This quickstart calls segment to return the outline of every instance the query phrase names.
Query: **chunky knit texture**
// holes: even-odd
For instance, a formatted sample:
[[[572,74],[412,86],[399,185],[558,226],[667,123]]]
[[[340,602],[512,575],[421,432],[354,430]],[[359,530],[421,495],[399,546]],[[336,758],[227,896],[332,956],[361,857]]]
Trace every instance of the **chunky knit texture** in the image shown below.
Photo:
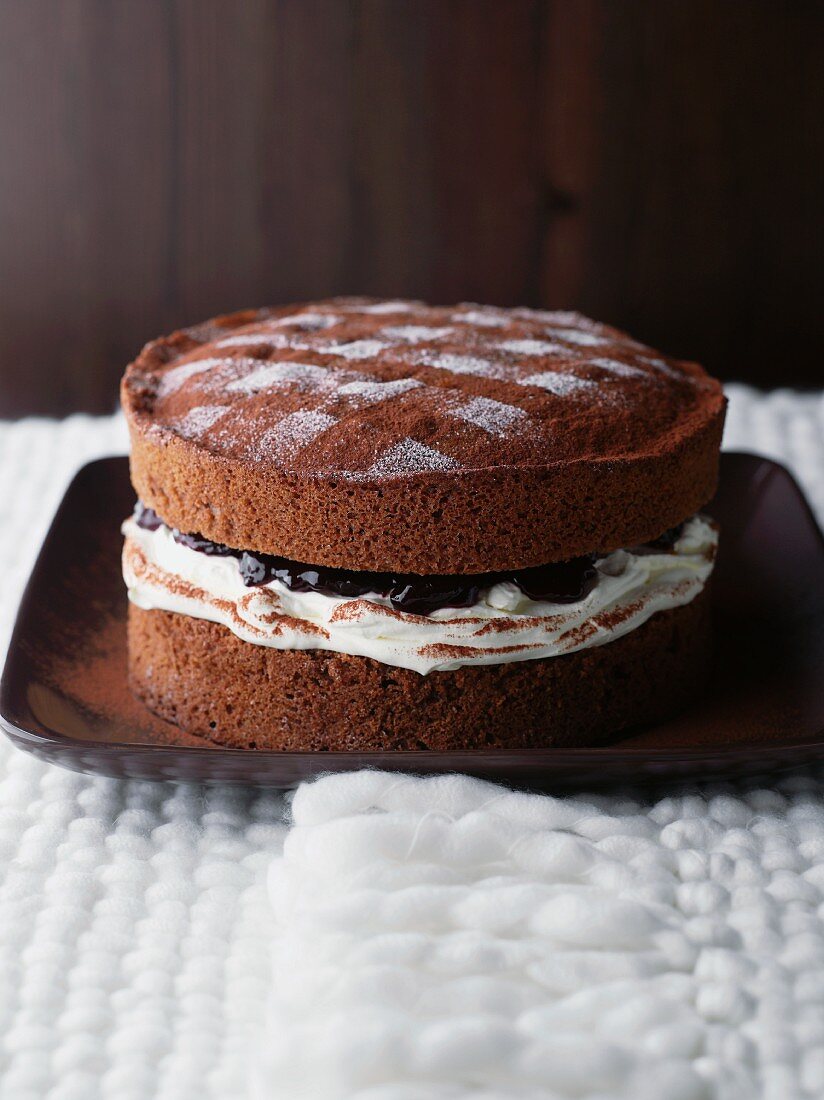
[[[812,774],[781,777],[768,789],[713,785],[645,800],[629,791],[563,799],[517,794],[459,777],[420,780],[369,773],[320,779],[296,793],[284,856],[284,803],[277,795],[88,778],[48,767],[0,743],[0,1094],[4,1100],[116,1100],[230,1098],[398,1100],[540,1097],[811,1100],[824,1092],[824,782]],[[81,461],[126,447],[121,421],[74,418],[63,423],[28,421],[0,428],[0,629],[4,640],[34,554],[69,475]],[[789,463],[824,518],[824,398],[758,394],[732,386],[726,446],[756,450]]]

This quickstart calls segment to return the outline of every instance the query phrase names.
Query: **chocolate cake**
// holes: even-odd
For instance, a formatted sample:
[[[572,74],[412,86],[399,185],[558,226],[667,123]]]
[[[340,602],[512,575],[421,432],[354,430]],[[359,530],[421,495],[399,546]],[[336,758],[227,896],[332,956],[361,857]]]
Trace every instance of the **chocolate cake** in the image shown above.
[[[664,357],[620,332],[572,313],[464,305],[437,309],[414,301],[337,300],[229,315],[149,344],[126,372],[121,391],[132,440],[132,478],[140,503],[125,525],[124,572],[130,595],[130,672],[133,689],[156,713],[223,745],[296,750],[516,747],[597,743],[631,725],[660,718],[700,691],[708,655],[707,592],[718,535],[698,512],[714,493],[724,409],[721,387],[698,366]]]

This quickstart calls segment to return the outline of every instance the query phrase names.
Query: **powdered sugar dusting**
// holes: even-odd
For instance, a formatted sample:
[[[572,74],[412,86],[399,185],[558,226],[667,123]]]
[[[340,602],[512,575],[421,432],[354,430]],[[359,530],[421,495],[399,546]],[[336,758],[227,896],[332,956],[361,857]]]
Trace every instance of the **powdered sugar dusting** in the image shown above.
[[[541,340],[524,338],[505,341],[498,345],[503,350],[521,355],[530,356],[561,355],[566,354],[566,349],[560,344]]]
[[[210,370],[217,366],[224,366],[227,360],[214,358],[208,358],[183,364],[169,370],[161,376],[158,384],[157,397],[165,397],[177,391],[190,378]]]
[[[496,379],[507,378],[507,373],[504,367],[487,359],[474,356],[466,356],[450,353],[431,352],[421,355],[418,361],[421,365],[429,366],[457,374],[467,374]]]
[[[639,367],[630,365],[619,360],[608,358],[594,358],[589,361],[589,365],[600,368],[613,374],[620,377],[631,378],[644,378],[649,379],[651,376],[648,372]]]
[[[547,315],[553,319],[551,323],[571,328],[584,329],[591,331],[595,331],[600,327],[598,323],[578,312],[565,310],[550,311]]]
[[[177,435],[186,439],[195,439],[201,436],[213,426],[227,411],[227,406],[206,405],[192,408],[186,415],[172,425]]]
[[[439,327],[419,325],[407,325],[383,328],[380,334],[391,339],[413,344],[421,342],[442,339],[450,335],[455,330],[450,327]]]
[[[334,385],[336,380],[329,371],[319,365],[287,361],[271,363],[259,360],[243,360],[244,364],[262,364],[249,373],[229,383],[225,389],[249,395],[285,384],[295,384],[304,389],[327,389]]]
[[[590,331],[577,328],[554,328],[549,331],[548,335],[574,345],[585,346],[597,346],[609,343],[609,340]]]
[[[317,410],[299,410],[288,415],[278,424],[264,432],[256,449],[274,457],[289,457],[310,443],[322,433],[338,422],[335,417]]]
[[[547,371],[533,374],[516,380],[520,385],[539,387],[557,396],[567,396],[574,393],[589,390],[596,390],[599,386],[594,380],[585,379],[573,374],[555,371]]]
[[[257,333],[238,334],[217,341],[212,345],[216,348],[239,347],[257,347],[265,345],[274,348],[286,348],[292,346],[289,337],[281,333],[272,333],[261,331]]]
[[[483,327],[506,327],[509,323],[509,319],[495,310],[487,308],[476,308],[454,313],[451,318],[454,322]]]
[[[356,380],[343,385],[336,391],[338,395],[347,396],[355,396],[370,404],[375,403],[389,399],[416,388],[421,388],[423,384],[415,378],[405,378],[396,380],[384,382],[376,380]]]
[[[450,408],[450,414],[474,425],[493,435],[500,436],[509,435],[513,427],[529,419],[528,414],[521,408],[485,397],[477,396],[464,403]]]
[[[684,381],[685,376],[683,371],[673,366],[660,358],[640,357],[640,361],[650,366],[669,377],[680,381]]]
[[[353,310],[367,314],[373,314],[377,315],[404,312],[410,312],[423,307],[423,303],[417,301],[397,300],[389,300],[381,302],[355,306],[351,307]]]
[[[344,343],[336,343],[318,347],[314,350],[328,354],[333,354],[349,360],[356,360],[374,358],[387,347],[385,342],[372,339],[365,339]]]
[[[137,384],[159,399],[155,416],[169,437],[175,433],[195,439],[206,432],[210,447],[266,458],[295,453],[324,430],[323,440],[300,455],[308,470],[323,469],[345,478],[383,477],[424,471],[487,468],[501,461],[500,439],[508,440],[506,461],[541,461],[542,451],[572,452],[580,437],[586,446],[608,436],[612,416],[627,439],[643,435],[646,416],[665,417],[664,401],[648,410],[649,398],[658,391],[674,405],[701,385],[701,372],[573,312],[505,308],[468,303],[439,309],[410,301],[373,301],[351,297],[278,310],[243,313],[206,329],[199,353],[187,339],[182,358],[163,364],[169,352],[150,358],[150,369],[136,372]]]
[[[392,477],[427,472],[456,470],[460,464],[454,459],[411,438],[407,437],[384,452],[362,476],[379,477]]]
[[[511,310],[511,315],[529,322],[577,330],[596,331],[598,327],[597,323],[577,312],[565,310],[547,310],[524,307],[518,307]]]
[[[298,326],[305,330],[320,330],[331,327],[341,322],[341,318],[337,315],[307,311],[297,313],[282,317],[276,318],[267,323],[273,327]]]

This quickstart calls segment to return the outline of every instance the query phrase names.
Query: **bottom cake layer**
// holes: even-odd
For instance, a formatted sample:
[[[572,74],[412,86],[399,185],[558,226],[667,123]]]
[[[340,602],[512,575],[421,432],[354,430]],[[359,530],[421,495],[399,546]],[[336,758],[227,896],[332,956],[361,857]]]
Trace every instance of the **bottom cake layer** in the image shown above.
[[[242,641],[222,625],[170,612],[129,607],[129,665],[131,689],[152,711],[189,732],[229,747],[293,751],[508,749],[592,745],[605,742],[627,728],[662,719],[687,705],[701,690],[710,664],[709,597],[706,590],[689,604],[656,614],[634,631],[609,644],[546,659],[421,674],[366,658],[325,651],[283,651]]]

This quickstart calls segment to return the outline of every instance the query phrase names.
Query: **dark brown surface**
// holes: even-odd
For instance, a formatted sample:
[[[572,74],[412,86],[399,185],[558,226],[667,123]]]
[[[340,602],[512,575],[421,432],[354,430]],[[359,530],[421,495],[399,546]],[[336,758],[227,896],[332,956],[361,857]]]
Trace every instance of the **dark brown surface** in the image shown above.
[[[78,475],[56,517],[24,597],[0,690],[0,712],[5,730],[19,746],[67,767],[106,774],[288,786],[318,772],[371,766],[413,771],[459,771],[537,787],[754,774],[822,759],[824,745],[824,541],[797,486],[783,468],[754,456],[724,455],[719,494],[710,510],[724,527],[713,589],[717,615],[716,663],[710,692],[683,716],[603,748],[449,753],[274,753],[210,747],[154,717],[131,696],[126,680],[126,600],[119,568],[120,536],[113,518],[122,514],[132,502],[125,458],[91,463]]]
[[[556,657],[432,673],[426,676],[363,657],[319,651],[281,651],[244,642],[222,625],[167,612],[129,607],[129,679],[134,691],[154,713],[190,732],[231,748],[291,751],[364,751],[505,749],[511,751],[601,744],[628,727],[664,720],[703,692],[710,662],[709,597],[706,591],[688,605],[660,613],[613,643]]]
[[[721,375],[770,384],[822,383],[820,230],[824,131],[824,68],[821,64],[822,4],[776,0],[351,0],[243,0],[152,0],[0,0],[0,415],[109,408],[121,369],[147,338],[228,308],[355,292],[582,308]]]
[[[284,311],[234,314],[149,344],[125,374],[121,392],[131,434],[131,476],[138,494],[168,525],[233,546],[346,569],[450,574],[534,566],[648,542],[698,511],[714,493],[725,403],[721,387],[695,364],[666,360],[617,331],[571,314],[486,310],[477,324],[478,310],[412,305],[375,315],[386,303],[334,299]],[[283,437],[288,418],[324,418],[318,434]],[[387,390],[398,383],[414,387],[381,399],[343,393],[352,384]],[[579,388],[559,394],[525,380],[548,377]],[[435,334],[412,344],[391,334],[409,327]],[[346,347],[368,351],[370,357],[346,358]],[[291,381],[271,381],[286,370]],[[253,384],[262,372],[270,381]]]

